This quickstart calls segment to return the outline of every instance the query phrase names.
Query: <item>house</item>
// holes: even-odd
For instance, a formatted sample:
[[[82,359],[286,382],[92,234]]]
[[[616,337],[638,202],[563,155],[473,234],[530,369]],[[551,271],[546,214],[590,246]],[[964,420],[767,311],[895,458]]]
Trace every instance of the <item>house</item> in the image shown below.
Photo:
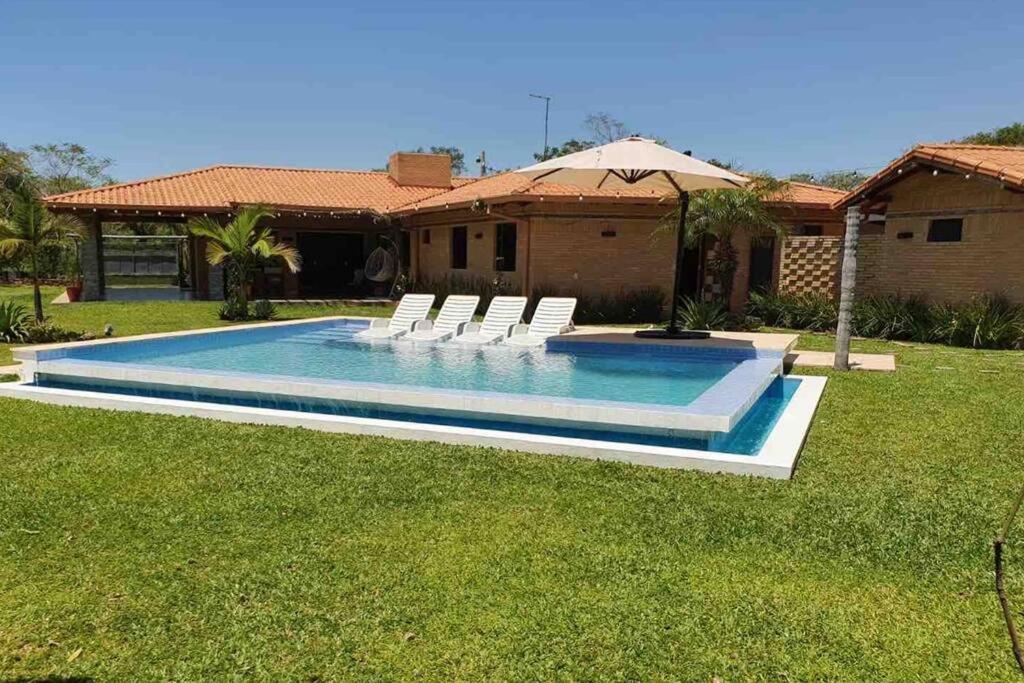
[[[1018,303],[1024,303],[1024,249],[1020,246],[1024,228],[1024,147],[1004,147],[961,144],[918,144],[834,204],[838,211],[857,206],[862,217],[862,233],[858,253],[858,295],[895,295],[920,297],[930,301],[957,303],[985,293],[1001,294]]]
[[[89,234],[82,247],[85,300],[104,298],[103,223],[136,221],[184,223],[194,216],[209,215],[227,220],[241,206],[257,203],[270,205],[276,214],[267,224],[280,239],[299,248],[304,264],[298,275],[274,266],[265,268],[257,283],[258,295],[273,298],[357,297],[387,291],[364,278],[364,263],[376,247],[394,240],[413,281],[449,277],[505,279],[513,290],[528,294],[540,288],[607,294],[652,287],[671,293],[675,254],[674,236],[658,232],[659,221],[672,209],[675,201],[648,190],[597,190],[533,181],[510,172],[479,178],[452,177],[449,156],[403,152],[391,155],[387,172],[216,166],[167,176],[46,197],[50,210],[78,215],[87,225]],[[772,206],[797,235],[818,235],[842,232],[841,214],[832,207],[842,192],[795,182]],[[751,289],[772,286],[778,281],[782,246],[773,238],[739,235],[735,239],[739,259],[732,304],[740,307]],[[191,287],[199,298],[223,298],[224,274],[205,263],[203,239],[190,237]],[[697,249],[689,261],[684,294],[699,295],[718,285],[702,278]]]

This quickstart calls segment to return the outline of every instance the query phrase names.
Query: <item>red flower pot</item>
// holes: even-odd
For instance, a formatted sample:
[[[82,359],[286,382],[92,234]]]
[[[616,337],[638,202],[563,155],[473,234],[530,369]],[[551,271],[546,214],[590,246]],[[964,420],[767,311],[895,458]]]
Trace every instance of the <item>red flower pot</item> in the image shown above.
[[[83,287],[82,283],[77,283],[71,284],[66,287],[66,294],[69,302],[78,302],[81,298]]]

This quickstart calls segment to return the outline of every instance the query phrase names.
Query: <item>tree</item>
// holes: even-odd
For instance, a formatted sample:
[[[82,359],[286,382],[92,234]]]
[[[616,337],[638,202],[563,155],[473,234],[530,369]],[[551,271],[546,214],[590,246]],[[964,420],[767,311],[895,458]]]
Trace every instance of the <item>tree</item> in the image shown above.
[[[28,152],[14,149],[0,141],[0,217],[6,215],[14,199],[14,195],[8,188],[7,179],[12,179],[15,184],[34,175],[31,167]]]
[[[706,266],[710,272],[714,273],[722,286],[721,299],[727,307],[731,299],[734,277],[737,267],[737,256],[732,238],[738,230],[755,235],[767,234],[784,235],[787,229],[787,224],[777,216],[768,205],[769,200],[777,200],[787,192],[786,183],[764,173],[748,175],[750,182],[742,188],[701,190],[692,193],[687,216],[687,241],[691,244],[699,244],[708,234],[717,240],[713,257],[708,260]],[[662,219],[659,230],[676,230],[679,222],[679,207]]]
[[[42,323],[44,319],[39,279],[39,262],[40,252],[44,247],[58,243],[80,227],[76,220],[68,216],[52,214],[44,207],[32,182],[28,179],[11,174],[4,181],[12,199],[8,217],[0,219],[0,254],[13,258],[27,259],[32,278],[35,321]]]
[[[802,182],[845,190],[851,190],[870,177],[856,170],[840,170],[820,174],[810,173],[799,173],[789,176],[788,180],[795,182]]]
[[[564,142],[561,146],[549,147],[546,154],[542,153],[534,153],[534,157],[538,162],[585,150],[595,146],[594,142],[586,140],[571,139]]]
[[[583,126],[590,134],[590,139],[569,139],[560,146],[549,147],[545,153],[533,153],[534,158],[538,162],[581,151],[600,145],[606,144],[629,136],[627,125],[604,112],[589,114],[584,119]],[[655,141],[663,145],[667,144],[665,139],[654,137]]]
[[[988,145],[1013,146],[1024,146],[1024,123],[1019,122],[988,131],[979,132],[961,139],[959,142],[971,144]]]
[[[853,310],[856,285],[856,264],[859,236],[860,206],[856,205],[847,208],[844,242],[844,252],[841,271],[840,294],[834,361],[834,370],[849,370],[850,341],[852,332]]]
[[[243,208],[232,221],[223,226],[211,217],[196,218],[189,223],[189,230],[194,235],[206,238],[208,242],[206,257],[208,262],[215,266],[223,264],[228,268],[229,282],[234,289],[233,296],[242,311],[247,311],[248,288],[251,283],[256,268],[264,262],[280,258],[292,272],[297,272],[302,264],[299,253],[295,248],[279,242],[271,235],[269,228],[259,228],[260,221],[273,215],[269,207],[258,205]]]
[[[583,127],[590,132],[597,144],[604,144],[618,140],[628,136],[629,134],[627,127],[624,123],[616,119],[609,114],[604,112],[599,112],[594,114],[588,114],[584,120]]]
[[[609,114],[604,112],[590,114],[585,117],[583,126],[590,132],[597,144],[606,144],[639,133],[631,132],[626,124],[616,119]],[[663,138],[651,135],[640,135],[649,138],[662,145],[667,145],[667,141]]]
[[[58,144],[34,145],[30,148],[32,166],[41,183],[43,194],[56,194],[88,188],[115,182],[106,172],[113,162],[110,158],[96,156],[88,151],[83,145],[65,142]]]

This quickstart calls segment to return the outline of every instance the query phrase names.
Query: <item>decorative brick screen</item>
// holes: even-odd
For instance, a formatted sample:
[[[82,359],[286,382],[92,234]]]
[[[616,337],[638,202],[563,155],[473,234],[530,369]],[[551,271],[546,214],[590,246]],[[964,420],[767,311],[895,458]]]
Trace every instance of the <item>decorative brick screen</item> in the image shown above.
[[[780,261],[779,290],[794,293],[816,292],[834,298],[838,295],[838,283],[842,260],[843,238],[834,236],[801,237],[789,236],[784,241]]]

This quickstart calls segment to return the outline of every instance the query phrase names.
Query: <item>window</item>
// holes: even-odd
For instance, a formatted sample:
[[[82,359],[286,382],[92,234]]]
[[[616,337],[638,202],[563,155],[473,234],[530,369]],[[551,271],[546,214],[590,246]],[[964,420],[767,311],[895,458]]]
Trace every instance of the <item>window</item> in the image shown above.
[[[431,233],[430,229],[425,229],[422,233],[422,244],[429,245],[431,242]]]
[[[955,218],[953,219],[934,219],[930,221],[927,237],[927,242],[960,242],[962,239],[963,218]]]
[[[467,269],[467,228],[463,226],[451,228],[451,269]]]
[[[515,223],[499,223],[496,227],[495,258],[495,271],[514,272],[516,269],[517,227]]]
[[[823,228],[822,225],[812,224],[803,224],[795,227],[793,234],[796,236],[822,236],[823,232]]]

